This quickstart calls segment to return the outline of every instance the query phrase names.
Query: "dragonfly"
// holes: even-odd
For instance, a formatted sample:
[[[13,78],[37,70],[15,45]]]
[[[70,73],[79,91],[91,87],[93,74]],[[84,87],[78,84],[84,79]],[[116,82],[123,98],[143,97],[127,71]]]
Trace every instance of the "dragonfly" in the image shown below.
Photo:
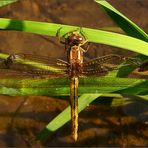
[[[65,35],[64,36],[65,40],[60,42],[65,45],[65,48],[67,56],[67,60],[57,59],[52,59],[46,56],[42,56],[27,54],[20,53],[14,54],[9,55],[5,60],[1,60],[0,63],[0,69],[2,70],[6,70],[6,73],[12,73],[12,71],[17,74],[18,72],[22,73],[17,77],[21,77],[23,73],[28,76],[50,77],[55,76],[59,78],[60,77],[69,77],[70,95],[71,117],[71,133],[72,137],[76,142],[78,138],[78,91],[79,79],[82,77],[88,77],[96,75],[97,76],[102,76],[106,75],[109,71],[116,69],[117,67],[113,65],[113,66],[109,65],[110,61],[123,61],[123,57],[122,59],[121,56],[115,54],[111,54],[99,57],[86,61],[84,61],[84,53],[86,53],[89,49],[88,41],[83,33],[79,31],[71,31],[73,32],[69,32]]]

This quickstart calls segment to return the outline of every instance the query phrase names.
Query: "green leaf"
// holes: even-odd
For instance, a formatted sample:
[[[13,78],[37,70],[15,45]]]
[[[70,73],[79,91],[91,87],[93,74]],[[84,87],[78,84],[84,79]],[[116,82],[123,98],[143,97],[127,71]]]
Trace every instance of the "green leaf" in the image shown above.
[[[121,13],[106,1],[104,0],[95,0],[106,12],[116,24],[122,28],[128,35],[142,40],[148,42],[148,34],[147,34],[139,27],[133,22]]]
[[[25,79],[21,80],[17,79],[0,79],[0,94],[11,95],[38,95],[57,96],[68,96],[70,95],[69,90],[69,79],[67,78],[53,78],[49,79]],[[101,93],[116,92],[126,94],[128,89],[128,94],[137,94],[145,95],[148,91],[147,87],[146,87],[148,84],[148,80],[140,79],[119,78],[105,77],[92,77],[86,78],[82,77],[79,81],[79,88],[78,90],[80,95],[88,93],[92,93],[96,94]]]
[[[139,102],[140,103],[147,104],[148,106],[148,96],[133,95],[126,95],[112,94],[114,95],[110,94],[111,97],[112,95],[113,96],[112,103],[111,101],[111,106],[114,107],[126,105],[134,102]],[[108,96],[109,96],[107,93],[107,95],[106,94],[102,96]]]
[[[7,5],[15,2],[19,0],[0,0],[0,7],[5,6]]]
[[[127,49],[131,51],[137,52],[148,56],[148,51],[147,53],[148,47],[148,43],[145,42],[141,40],[124,35],[119,34],[105,31],[87,28],[83,28],[83,31],[86,37],[91,42],[105,44],[121,48]],[[64,34],[79,28],[78,26],[73,26],[58,24],[48,23],[29,21],[14,20],[8,19],[0,18],[0,29],[5,30],[14,30],[27,32],[39,34],[43,35],[56,36],[57,33],[60,29],[60,36],[63,36]]]

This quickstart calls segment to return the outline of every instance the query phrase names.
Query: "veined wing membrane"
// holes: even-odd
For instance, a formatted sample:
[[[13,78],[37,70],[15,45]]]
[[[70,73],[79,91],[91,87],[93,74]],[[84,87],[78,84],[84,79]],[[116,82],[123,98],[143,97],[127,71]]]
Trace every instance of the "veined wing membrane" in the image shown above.
[[[108,55],[107,55],[96,58],[93,59],[88,61],[89,62],[85,62],[84,65],[83,63],[84,67],[91,67],[93,65],[101,65],[105,63],[109,63],[107,62],[111,63],[110,62],[116,63],[122,60],[122,58],[118,55],[114,54],[110,54]]]
[[[51,60],[46,57],[40,56],[36,56],[29,54],[17,54],[15,55],[9,55],[7,59],[3,60],[0,61],[0,69],[4,71],[6,71],[7,75],[9,73],[14,74],[14,73],[18,74],[20,72],[31,75],[36,75],[40,76],[45,75],[51,75],[49,76],[56,75],[65,75],[67,70],[67,63],[64,61],[57,59]]]
[[[97,75],[101,76],[105,75],[110,71],[116,69],[117,69],[117,65],[116,64],[118,63],[122,61],[122,59],[119,55],[111,54],[109,55],[108,55],[96,58],[84,63],[83,66],[83,75],[89,76],[93,75]],[[116,63],[114,64],[110,64],[112,63]],[[111,61],[113,62],[110,63],[110,61]]]
[[[59,60],[57,59],[46,56],[35,55],[31,54],[17,53],[18,54],[12,54],[17,57],[15,58],[19,58],[25,60],[23,61],[28,61],[28,60],[41,63],[45,63],[49,65],[49,64],[52,65],[50,64],[54,64]]]

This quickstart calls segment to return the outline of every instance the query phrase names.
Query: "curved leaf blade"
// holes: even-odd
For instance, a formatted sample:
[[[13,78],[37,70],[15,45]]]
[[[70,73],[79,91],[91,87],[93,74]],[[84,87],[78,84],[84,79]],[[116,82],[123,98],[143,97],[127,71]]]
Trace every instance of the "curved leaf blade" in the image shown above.
[[[56,96],[69,96],[69,79],[67,78],[54,78],[50,79],[25,79],[21,80],[15,79],[0,79],[0,94],[11,95],[37,95]],[[88,93],[92,93],[96,94],[101,93],[116,92],[117,90],[119,94],[121,92],[125,94],[126,94],[128,89],[128,94],[139,94],[143,95],[148,94],[148,90],[146,86],[148,85],[148,80],[142,79],[136,79],[122,78],[102,77],[93,77],[89,78],[80,78],[79,89],[79,95],[85,94]]]
[[[0,7],[2,7],[15,2],[19,0],[1,0],[0,3]]]
[[[142,40],[148,42],[148,34],[146,33],[139,27],[133,22],[125,16],[111,5],[105,0],[95,0],[106,12],[116,24],[122,28],[128,35]]]
[[[148,56],[148,51],[147,53],[148,47],[148,43],[144,41],[121,34],[115,33],[99,30],[87,28],[83,28],[83,31],[86,36],[90,42],[105,44],[121,48],[127,49],[131,51],[137,52]],[[60,36],[62,36],[66,33],[74,30],[80,28],[76,26],[71,26],[59,24],[48,23],[29,21],[14,20],[8,19],[0,18],[0,29],[5,30],[14,30],[27,32],[39,34],[43,35],[56,36],[58,30],[59,31],[60,29]]]

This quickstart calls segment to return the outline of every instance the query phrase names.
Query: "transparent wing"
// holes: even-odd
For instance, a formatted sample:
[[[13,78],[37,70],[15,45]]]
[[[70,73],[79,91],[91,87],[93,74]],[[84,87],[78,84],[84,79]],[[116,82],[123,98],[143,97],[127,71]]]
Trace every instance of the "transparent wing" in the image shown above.
[[[90,60],[89,61],[84,63],[84,67],[91,67],[93,65],[100,65],[106,63],[120,63],[118,62],[122,61],[122,57],[118,56],[120,55],[113,54],[109,54],[111,55],[107,55],[103,56]]]
[[[58,75],[66,75],[67,71],[67,64],[66,62],[59,59],[52,59],[52,60],[47,57],[41,56],[37,56],[29,54],[23,54],[19,53],[21,54],[9,55],[7,58],[0,61],[0,69],[1,69],[0,73],[2,73],[2,71],[5,73],[12,75],[25,75],[27,76],[36,75],[40,76],[47,75],[53,76]]]
[[[83,64],[83,70],[82,74],[87,76],[96,75],[105,75],[110,71],[116,69],[117,69],[117,65],[114,65],[122,61],[122,59],[119,55],[111,54],[109,55],[108,55],[96,58],[89,61]]]

